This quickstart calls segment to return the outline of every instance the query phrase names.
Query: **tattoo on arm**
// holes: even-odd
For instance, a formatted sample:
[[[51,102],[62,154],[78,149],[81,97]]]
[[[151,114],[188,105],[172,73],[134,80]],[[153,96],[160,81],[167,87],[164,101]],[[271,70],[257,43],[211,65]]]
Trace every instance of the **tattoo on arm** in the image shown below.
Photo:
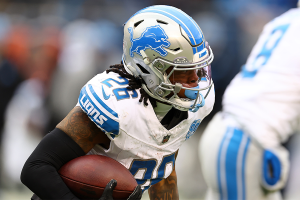
[[[151,200],[179,200],[179,197],[177,185],[177,177],[175,169],[175,167],[169,177],[166,178],[152,186],[148,189],[149,196]],[[175,159],[177,158],[178,152],[178,150],[175,155]]]
[[[148,189],[149,196],[151,200],[175,200],[179,199],[179,196],[177,186],[177,177],[175,172],[173,175],[174,170],[171,175],[167,178],[152,186]]]
[[[105,143],[109,142],[109,140],[105,134],[94,124],[82,110],[80,107],[74,107],[70,112],[57,126],[57,128],[61,129],[63,131],[68,135],[83,149],[85,153],[89,152],[97,143]]]

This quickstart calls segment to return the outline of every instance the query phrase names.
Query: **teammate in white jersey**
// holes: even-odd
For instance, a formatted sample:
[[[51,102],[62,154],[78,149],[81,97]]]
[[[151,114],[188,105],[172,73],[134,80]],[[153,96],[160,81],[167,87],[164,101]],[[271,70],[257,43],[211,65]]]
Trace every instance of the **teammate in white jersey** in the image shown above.
[[[216,114],[205,130],[199,145],[200,157],[204,178],[208,186],[207,200],[227,199],[234,200],[252,200],[281,199],[280,189],[284,187],[287,180],[289,169],[288,151],[281,145],[294,133],[300,129],[300,69],[300,8],[295,8],[290,10],[266,24],[258,40],[241,71],[235,77],[226,89],[223,99],[223,110]]]
[[[212,51],[206,42],[201,30],[194,20],[181,10],[173,7],[160,5],[148,7],[139,11],[124,24],[123,57],[121,64],[111,66],[111,68],[93,78],[81,89],[76,107],[58,124],[56,128],[43,139],[24,165],[21,177],[22,182],[36,194],[34,199],[77,199],[69,190],[60,178],[57,171],[63,164],[74,158],[87,154],[95,154],[108,156],[120,162],[133,174],[139,185],[129,199],[140,199],[143,191],[149,188],[150,199],[166,198],[175,200],[179,198],[176,180],[175,161],[178,150],[182,143],[192,136],[203,119],[212,110],[214,102],[214,91],[210,67],[213,57]],[[117,182],[113,180],[107,184],[107,190],[112,190]],[[108,192],[106,197],[102,195],[101,199],[113,199]]]

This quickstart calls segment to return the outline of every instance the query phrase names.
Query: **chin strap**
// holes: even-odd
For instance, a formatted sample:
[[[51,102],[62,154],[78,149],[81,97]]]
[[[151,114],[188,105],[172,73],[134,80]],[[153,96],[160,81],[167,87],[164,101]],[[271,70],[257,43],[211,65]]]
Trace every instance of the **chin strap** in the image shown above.
[[[205,104],[205,100],[202,94],[199,92],[199,94],[201,98],[201,103],[197,103],[194,108],[189,109],[189,111],[193,112],[197,112],[199,109],[200,108],[204,106]]]
[[[190,109],[188,109],[192,112],[196,112],[200,109],[199,108],[204,106],[205,104],[205,99],[201,93],[199,91],[199,94],[201,98],[201,103],[196,103],[194,107]],[[185,96],[191,99],[197,99],[198,93],[198,91],[196,90],[185,90]],[[194,89],[199,89],[199,84],[198,86],[191,88]]]

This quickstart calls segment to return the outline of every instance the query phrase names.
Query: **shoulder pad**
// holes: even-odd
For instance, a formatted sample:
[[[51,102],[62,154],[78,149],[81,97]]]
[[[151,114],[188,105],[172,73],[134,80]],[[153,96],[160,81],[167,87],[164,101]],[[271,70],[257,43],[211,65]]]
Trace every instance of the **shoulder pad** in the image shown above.
[[[106,72],[103,73],[99,74],[89,81],[81,90],[78,101],[79,105],[92,121],[102,130],[110,134],[113,138],[119,134],[119,119],[118,112],[121,107],[125,106],[124,104],[130,103],[126,100],[122,101],[119,100],[127,99],[136,98],[140,95],[134,90],[130,90],[126,88],[128,85],[128,79],[121,77],[117,74],[113,73],[106,74]]]

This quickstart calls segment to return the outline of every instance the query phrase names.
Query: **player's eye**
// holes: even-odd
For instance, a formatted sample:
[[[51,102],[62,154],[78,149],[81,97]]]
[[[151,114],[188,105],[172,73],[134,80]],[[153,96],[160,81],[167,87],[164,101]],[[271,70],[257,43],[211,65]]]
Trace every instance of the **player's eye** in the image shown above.
[[[199,78],[200,81],[201,79],[206,77],[207,75],[204,69],[202,67],[201,69],[197,69],[196,74],[197,72],[197,75]]]

